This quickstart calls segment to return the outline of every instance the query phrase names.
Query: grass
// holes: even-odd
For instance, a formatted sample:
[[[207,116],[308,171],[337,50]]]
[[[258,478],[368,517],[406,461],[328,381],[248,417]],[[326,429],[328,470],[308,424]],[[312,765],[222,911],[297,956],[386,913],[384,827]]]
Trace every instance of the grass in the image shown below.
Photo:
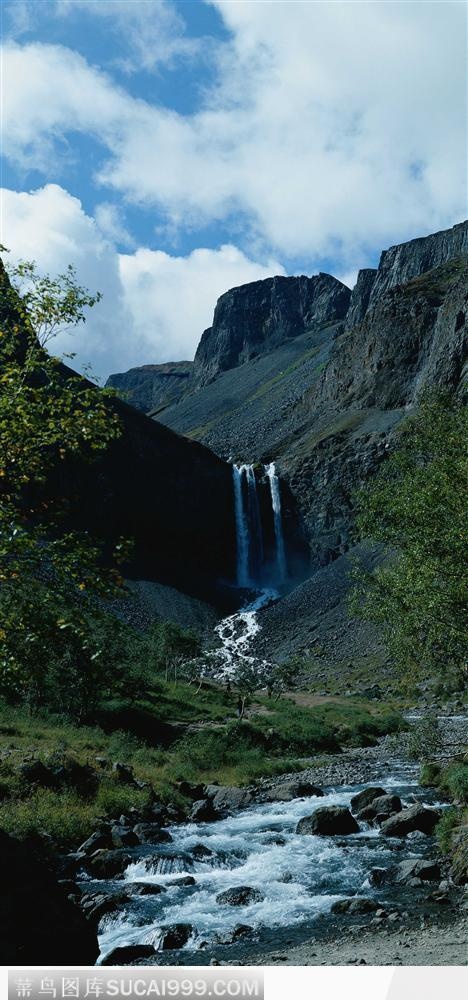
[[[195,694],[195,688],[185,684],[176,685],[159,681],[145,701],[133,707],[114,701],[105,706],[106,730],[98,725],[77,727],[62,717],[41,713],[31,717],[23,710],[0,706],[0,827],[19,838],[46,833],[57,848],[76,848],[95,828],[99,817],[115,818],[132,806],[144,807],[153,789],[161,800],[186,805],[176,786],[180,780],[238,785],[250,784],[262,777],[297,771],[305,766],[304,757],[339,751],[340,747],[367,745],[383,732],[395,731],[402,721],[387,708],[367,710],[363,705],[335,702],[311,707],[296,706],[288,697],[277,702],[261,697],[251,706],[249,718],[239,722],[235,714],[237,698],[212,685]],[[70,787],[60,791],[28,784],[21,773],[22,762],[40,759],[44,764],[73,762],[91,765],[97,777],[96,786],[85,793]],[[164,749],[141,736],[140,725],[142,716],[151,737],[160,724],[176,723],[196,725]],[[142,789],[120,783],[110,767],[115,760],[133,767],[134,777],[149,783]],[[123,717],[128,721],[126,730],[116,727]]]
[[[457,884],[464,884],[468,879],[468,763],[466,759],[461,761],[455,760],[444,766],[433,762],[426,763],[421,767],[420,785],[438,787],[442,793],[455,803],[445,810],[435,829],[435,833],[442,852],[451,856],[451,874]]]

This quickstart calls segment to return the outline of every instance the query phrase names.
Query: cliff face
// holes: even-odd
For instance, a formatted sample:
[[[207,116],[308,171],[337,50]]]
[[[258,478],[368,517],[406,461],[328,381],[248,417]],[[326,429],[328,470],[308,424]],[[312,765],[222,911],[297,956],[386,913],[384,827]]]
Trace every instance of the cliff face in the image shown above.
[[[466,354],[466,322],[468,287],[468,222],[443,232],[394,247],[382,254],[379,268],[361,270],[344,317],[338,307],[307,319],[308,327],[304,332],[303,319],[291,313],[288,337],[275,346],[274,312],[268,320],[269,339],[263,339],[264,324],[257,339],[258,357],[237,364],[229,369],[234,357],[230,348],[223,362],[218,358],[224,339],[212,339],[216,365],[227,367],[210,382],[161,413],[160,419],[180,432],[201,440],[221,456],[251,461],[276,461],[299,526],[308,540],[312,570],[344,553],[349,546],[353,492],[375,471],[390,442],[393,430],[426,388],[437,386],[457,388],[463,379]],[[250,286],[256,301],[258,283],[225,295],[228,320],[233,324],[238,313],[233,298],[248,303]],[[241,322],[242,335],[228,343],[244,344],[245,318]],[[204,353],[213,334],[205,335]],[[284,323],[277,336],[283,338]]]
[[[191,377],[194,363],[186,361],[156,365],[147,365],[131,369],[124,373],[117,373],[110,376],[107,382],[108,386],[115,388],[126,402],[145,413],[155,417],[159,411],[176,402],[184,395],[191,384]]]
[[[195,377],[199,385],[208,382],[221,372],[235,367],[298,336],[314,325],[321,325],[340,320],[346,315],[350,297],[349,289],[330,275],[322,274],[311,278],[303,276],[287,278],[280,276],[256,282],[230,290],[219,299],[214,313],[213,326],[204,332],[195,356]]]

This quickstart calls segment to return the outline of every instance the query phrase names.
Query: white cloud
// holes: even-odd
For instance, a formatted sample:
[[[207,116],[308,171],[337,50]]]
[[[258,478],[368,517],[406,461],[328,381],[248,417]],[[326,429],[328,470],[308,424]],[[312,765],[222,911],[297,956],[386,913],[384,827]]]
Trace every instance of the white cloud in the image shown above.
[[[121,64],[123,68],[130,72],[143,69],[151,71],[158,67],[172,64],[175,58],[194,56],[198,52],[200,44],[197,40],[186,35],[184,20],[177,12],[174,6],[164,0],[153,2],[145,0],[68,0],[56,0],[55,9],[59,17],[83,11],[106,22],[109,30],[124,41],[129,54]]]
[[[120,255],[120,271],[127,305],[133,316],[135,333],[142,339],[151,337],[159,360],[191,358],[201,332],[211,323],[213,308],[218,297],[229,288],[276,274],[285,274],[284,269],[274,259],[263,265],[249,259],[235,246],[223,245],[217,250],[199,248],[185,257],[173,257],[164,252],[139,249],[134,255]]]
[[[58,336],[53,348],[57,353],[76,352],[76,358],[72,365],[81,368],[90,361],[95,373],[102,376],[140,364],[192,358],[204,328],[210,324],[216,299],[230,287],[284,271],[274,259],[261,264],[247,257],[235,246],[225,245],[216,250],[199,248],[185,257],[172,257],[166,253],[139,248],[134,254],[119,255],[111,241],[104,236],[94,219],[85,214],[79,201],[58,185],[50,184],[34,192],[20,193],[4,189],[0,193],[2,216],[0,241],[12,251],[6,261],[16,262],[19,258],[36,260],[40,271],[54,274],[64,270],[70,262],[76,266],[79,281],[93,291],[103,292],[103,300],[89,312],[86,325]]]
[[[5,65],[6,111],[10,118],[9,145],[4,149],[14,159],[41,167],[46,175],[50,158],[74,129],[93,135],[104,147],[98,180],[126,198],[163,211],[171,225],[187,227],[222,219],[238,210],[245,221],[244,245],[267,247],[270,253],[319,259],[331,255],[346,272],[365,260],[366,251],[458,222],[466,211],[466,120],[465,97],[466,51],[466,8],[460,3],[375,2],[363,3],[239,3],[234,0],[214,0],[233,38],[217,47],[218,82],[205,93],[205,104],[188,117],[134,98],[74,52],[52,45],[9,46]]]

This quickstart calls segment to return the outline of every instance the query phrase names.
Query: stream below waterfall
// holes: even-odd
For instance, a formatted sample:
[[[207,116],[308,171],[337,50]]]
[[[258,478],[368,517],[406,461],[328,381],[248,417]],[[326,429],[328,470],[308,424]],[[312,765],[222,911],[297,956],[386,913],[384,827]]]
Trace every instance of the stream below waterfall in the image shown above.
[[[356,894],[388,902],[397,890],[388,886],[372,887],[367,879],[372,868],[388,868],[397,861],[434,851],[431,839],[423,836],[403,839],[384,837],[378,829],[361,824],[361,832],[346,836],[309,836],[295,832],[299,820],[325,805],[349,805],[351,797],[366,786],[362,784],[324,789],[324,797],[301,798],[282,803],[257,804],[213,823],[187,823],[168,828],[173,842],[125,850],[132,856],[121,881],[106,882],[87,879],[81,884],[85,892],[129,891],[125,908],[103,917],[100,926],[101,957],[105,957],[116,947],[135,944],[151,944],[157,950],[151,964],[208,964],[212,956],[226,962],[243,962],[255,947],[266,946],[279,947],[298,942],[326,927],[332,904],[339,899]],[[377,782],[409,802],[416,792],[418,800],[430,802],[430,794],[419,788],[414,766],[399,764]],[[243,885],[258,890],[262,897],[246,905],[230,906],[216,901],[220,892]],[[176,924],[190,925],[189,936],[182,950],[158,951],[165,928]],[[161,886],[159,895],[131,895],[135,883]],[[177,884],[177,878],[190,877],[190,884]]]

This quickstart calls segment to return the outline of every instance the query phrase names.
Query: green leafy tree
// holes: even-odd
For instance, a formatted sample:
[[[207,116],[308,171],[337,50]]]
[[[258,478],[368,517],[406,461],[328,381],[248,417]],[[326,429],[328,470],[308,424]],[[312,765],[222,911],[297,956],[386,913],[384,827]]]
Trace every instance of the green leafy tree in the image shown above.
[[[373,574],[360,573],[352,604],[353,610],[383,626],[391,652],[406,675],[414,680],[417,675],[433,673],[442,677],[466,676],[467,662],[466,612],[467,608],[467,471],[468,412],[461,402],[447,392],[438,392],[423,399],[417,411],[405,421],[398,435],[396,446],[374,479],[357,496],[357,525],[359,537],[381,543],[388,557]]]
[[[161,620],[154,623],[148,631],[147,638],[149,649],[150,662],[156,672],[164,671],[166,680],[172,679],[176,682],[183,666],[201,655],[201,644],[199,636],[191,630],[183,629],[175,623]]]
[[[62,663],[65,688],[73,683],[80,714],[95,682],[95,652],[89,647],[84,620],[96,594],[107,594],[122,582],[116,567],[108,573],[99,568],[99,548],[83,533],[64,530],[62,502],[47,493],[47,481],[53,469],[70,460],[92,461],[120,434],[120,423],[109,393],[70,372],[45,349],[54,334],[85,321],[85,310],[99,301],[78,284],[72,267],[56,278],[38,275],[35,264],[22,262],[7,274],[2,264],[0,274],[0,689],[10,697],[24,698],[32,705],[43,703],[52,684],[47,665]],[[59,677],[55,677],[56,691],[60,688]]]

